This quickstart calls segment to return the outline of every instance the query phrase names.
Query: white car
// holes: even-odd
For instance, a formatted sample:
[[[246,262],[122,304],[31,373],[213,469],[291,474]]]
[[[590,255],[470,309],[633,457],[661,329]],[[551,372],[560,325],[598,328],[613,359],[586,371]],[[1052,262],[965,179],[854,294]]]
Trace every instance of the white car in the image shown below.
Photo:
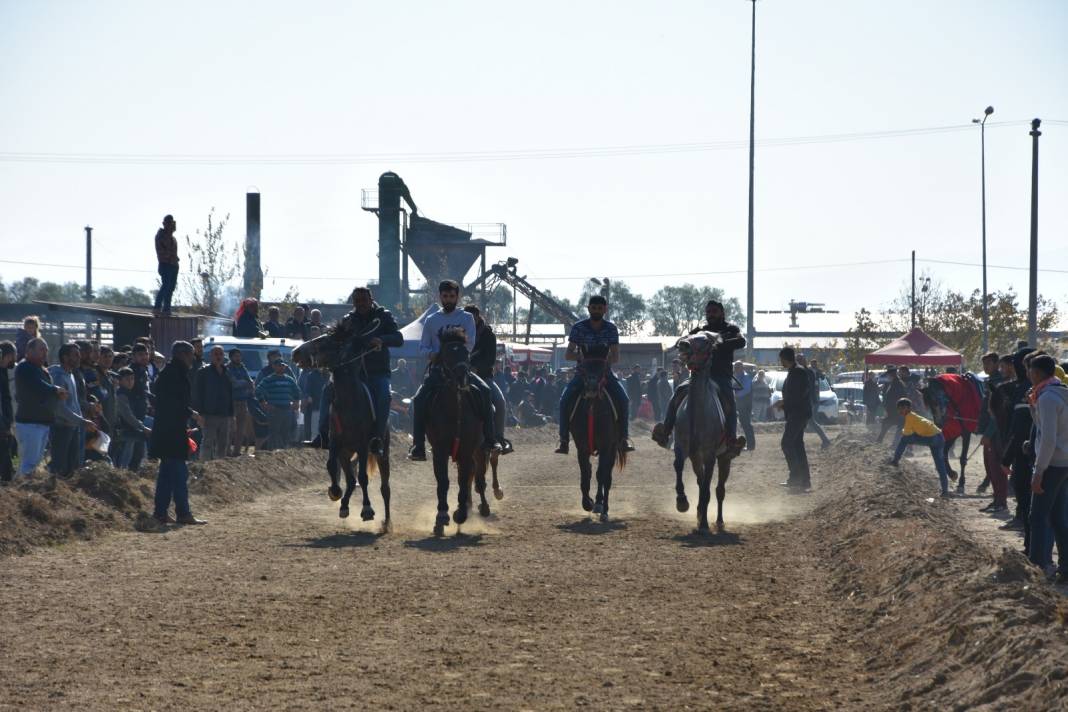
[[[292,351],[304,342],[298,339],[274,338],[246,338],[216,335],[204,337],[204,360],[207,361],[212,347],[217,345],[222,346],[227,357],[231,349],[238,348],[242,354],[242,362],[253,377],[267,364],[267,353],[272,350],[278,349],[287,363],[291,363],[292,357]]]
[[[815,417],[819,423],[837,423],[839,419],[839,411],[838,398],[826,378],[820,378],[819,383],[819,402]],[[768,412],[769,420],[780,420],[784,417],[782,412],[776,408],[776,404],[782,400],[782,387],[788,374],[784,371],[771,371],[764,374],[772,389],[772,393]]]

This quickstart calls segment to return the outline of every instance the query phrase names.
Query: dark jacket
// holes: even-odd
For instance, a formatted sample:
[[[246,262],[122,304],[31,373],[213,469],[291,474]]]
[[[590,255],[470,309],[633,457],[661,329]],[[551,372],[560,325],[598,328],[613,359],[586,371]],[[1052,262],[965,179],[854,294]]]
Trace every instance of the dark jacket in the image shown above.
[[[289,338],[305,340],[307,336],[308,321],[299,321],[291,317],[285,324],[285,338]]]
[[[262,324],[264,332],[265,330],[270,338],[282,338],[286,336],[285,326],[277,321],[271,321],[270,320]]]
[[[784,415],[789,419],[807,419],[812,417],[812,403],[810,395],[810,372],[805,368],[795,364],[789,370],[782,389]]]
[[[626,377],[626,390],[628,397],[632,403],[637,403],[641,401],[642,393],[642,382],[641,375],[632,373]]]
[[[115,393],[116,409],[116,418],[114,422],[115,433],[113,434],[117,439],[126,440],[143,440],[146,428],[143,423],[133,413],[130,405],[131,391],[120,387]]]
[[[16,333],[15,345],[16,349],[16,360],[19,361],[24,360],[26,348],[30,340],[34,338],[28,331],[20,327]]]
[[[713,352],[709,362],[709,374],[714,378],[730,378],[733,374],[734,351],[744,348],[747,343],[738,326],[725,322],[715,325],[707,323],[690,331],[691,335],[703,331],[707,331],[719,334],[722,339],[722,343]]]
[[[299,385],[301,389],[301,395],[302,399],[311,399],[309,410],[319,410],[324,387],[329,383],[329,376],[319,369],[310,369],[303,372],[300,379]]]
[[[5,433],[14,425],[14,416],[13,405],[10,388],[8,369],[4,368],[0,370],[0,435]]]
[[[193,409],[206,416],[233,416],[234,412],[233,403],[233,389],[230,376],[225,367],[220,372],[211,364],[197,370],[192,389],[191,402]]]
[[[873,411],[879,407],[880,403],[880,396],[878,382],[874,378],[864,382],[863,389],[863,402],[865,406],[869,411]]]
[[[805,367],[807,374],[809,385],[809,397],[813,408],[818,408],[819,400],[819,377],[816,371],[810,368]]]
[[[227,366],[227,372],[231,382],[231,386],[232,398],[234,402],[253,400],[255,396],[254,393],[254,385],[251,376],[243,363],[237,364],[231,362]]]
[[[247,310],[242,313],[240,318],[234,323],[232,332],[234,337],[251,338],[255,338],[260,336],[263,331],[263,327],[255,316]]]
[[[149,442],[149,456],[155,458],[172,458],[187,459],[189,454],[188,445],[187,423],[191,415],[191,391],[188,376],[188,368],[179,360],[172,360],[164,367],[155,383],[155,417]]]
[[[991,405],[994,393],[997,387],[1003,380],[1000,374],[996,372],[988,378],[984,385],[983,393],[984,395],[982,407],[979,417],[979,422],[978,426],[980,435],[995,439],[997,434],[997,429],[994,418],[991,411]]]
[[[383,347],[379,350],[368,353],[363,359],[364,372],[369,376],[391,376],[389,349],[403,347],[404,340],[394,318],[390,312],[374,302],[366,318],[360,315],[354,310],[345,316],[340,327],[350,334],[349,358],[366,350],[370,339],[376,337],[382,340]]]
[[[15,394],[17,402],[17,409],[15,415],[15,422],[29,424],[52,425],[55,421],[55,411],[58,400],[58,390],[47,370],[23,359],[15,368]],[[68,397],[76,397],[75,393]]]
[[[137,364],[131,364],[131,368],[134,372],[135,377],[134,386],[129,395],[129,400],[131,409],[134,414],[139,420],[143,420],[147,416],[149,405],[149,400],[151,393],[149,372],[147,366],[141,366]]]
[[[892,414],[896,416],[896,404],[899,399],[906,397],[907,391],[907,386],[897,377],[893,377],[886,385],[883,389],[882,400],[885,411],[888,416]]]
[[[483,323],[477,330],[474,348],[470,357],[471,365],[476,374],[488,383],[493,377],[493,368],[496,360],[497,344],[497,338],[491,327]]]
[[[1027,398],[1031,385],[1022,359],[1035,349],[1028,347],[1018,350],[1013,356],[1013,364],[1018,378],[1007,386],[1012,386],[1007,390],[1008,400],[1007,405],[1011,410],[1002,464],[1007,466],[1014,465],[1023,457],[1023,443],[1030,439],[1033,425],[1033,419]]]

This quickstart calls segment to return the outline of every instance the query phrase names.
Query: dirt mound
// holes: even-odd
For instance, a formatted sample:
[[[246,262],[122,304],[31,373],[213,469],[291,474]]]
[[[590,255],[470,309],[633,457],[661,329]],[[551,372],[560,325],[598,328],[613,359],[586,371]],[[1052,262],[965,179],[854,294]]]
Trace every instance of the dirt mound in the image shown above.
[[[1053,709],[1068,697],[1068,606],[1019,552],[1007,550],[994,554],[965,535],[947,503],[937,498],[937,481],[905,465],[898,469],[885,463],[887,449],[842,436],[829,454],[829,468],[847,477],[828,485],[835,490],[810,519],[832,575],[832,588],[853,611],[855,641],[865,649],[866,667],[887,705],[900,709],[935,708],[959,710],[982,708]]]
[[[116,469],[98,462],[76,471],[70,478],[40,476],[0,488],[0,556],[25,553],[36,546],[61,544],[68,541],[90,539],[108,530],[133,528],[150,532],[157,528],[151,515],[156,467],[150,463],[136,473]],[[258,454],[255,458],[245,457],[190,464],[190,490],[193,507],[197,512],[206,507],[217,507],[321,480],[325,483],[324,456],[320,451],[294,450]]]

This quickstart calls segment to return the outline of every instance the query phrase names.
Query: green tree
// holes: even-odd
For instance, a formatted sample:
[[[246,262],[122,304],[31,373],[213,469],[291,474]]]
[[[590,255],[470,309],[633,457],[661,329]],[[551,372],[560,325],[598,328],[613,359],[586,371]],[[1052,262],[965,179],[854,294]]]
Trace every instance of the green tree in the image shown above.
[[[127,287],[122,289],[109,286],[105,286],[100,288],[94,296],[95,301],[102,304],[129,306],[149,307],[153,305],[153,297],[143,290],[136,287]]]
[[[713,300],[723,303],[727,321],[744,326],[745,318],[737,298],[726,299],[722,289],[706,286],[700,287],[687,283],[679,286],[667,285],[658,290],[648,302],[648,317],[653,323],[654,335],[673,336],[681,335],[704,323],[704,308],[708,301]]]
[[[187,251],[186,266],[184,273],[184,292],[191,306],[204,313],[220,313],[227,286],[233,286],[235,278],[243,274],[243,253],[240,245],[227,243],[224,232],[229,220],[229,215],[216,221],[214,207],[208,213],[206,229],[202,230],[197,229],[195,240],[186,235],[185,239]]]
[[[886,339],[878,336],[879,327],[871,312],[863,308],[855,314],[855,325],[848,330],[842,354],[848,367],[856,369],[862,368],[864,364],[864,358],[868,353],[888,343]]]

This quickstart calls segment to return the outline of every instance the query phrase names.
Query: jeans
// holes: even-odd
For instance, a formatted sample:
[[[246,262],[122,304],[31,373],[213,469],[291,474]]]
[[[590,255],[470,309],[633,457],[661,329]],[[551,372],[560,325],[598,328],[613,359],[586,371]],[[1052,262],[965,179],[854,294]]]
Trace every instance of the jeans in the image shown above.
[[[176,517],[181,517],[191,515],[188,492],[188,471],[186,461],[182,458],[163,458],[160,462],[156,485],[154,514],[158,519],[167,515],[171,500],[175,503]]]
[[[895,463],[899,461],[907,447],[914,444],[928,446],[932,455],[939,478],[942,493],[948,493],[949,479],[945,459],[945,440],[943,434],[939,433],[933,436],[926,437],[915,434],[903,435],[898,442],[893,459]]]
[[[1030,551],[1030,510],[1032,501],[1031,482],[1033,470],[1030,456],[1019,451],[1012,463],[1012,472],[1010,480],[1014,490],[1017,504],[1014,516],[1024,524],[1024,542],[1025,552]]]
[[[154,309],[158,311],[170,312],[171,308],[171,301],[176,287],[179,268],[177,264],[158,263],[158,273],[161,279],[161,285],[155,300]]]
[[[785,427],[781,440],[781,448],[787,463],[789,474],[788,481],[791,486],[806,488],[811,487],[810,470],[804,443],[804,435],[809,418],[804,417],[794,417],[786,416]]]
[[[127,468],[133,471],[138,471],[145,458],[146,452],[146,442],[143,438],[139,438],[133,442],[133,450]]]
[[[291,409],[284,405],[268,406],[267,412],[269,427],[269,433],[264,450],[279,450],[288,448],[292,426]]]
[[[1068,467],[1047,467],[1042,476],[1043,494],[1033,494],[1030,511],[1031,543],[1029,557],[1032,563],[1044,567],[1052,563],[1052,548],[1054,540],[1057,546],[1059,562],[1058,570],[1068,574]]]
[[[376,422],[375,435],[381,439],[384,447],[388,444],[389,436],[389,418],[391,399],[391,377],[387,374],[366,377],[365,382],[371,395]]]
[[[580,375],[576,375],[567,385],[561,395],[560,401],[559,434],[561,442],[569,441],[570,437],[569,432],[570,417],[576,401],[584,386],[584,380]],[[622,383],[610,370],[605,385],[606,393],[613,399],[623,416],[619,419],[624,441],[629,437],[629,424],[630,400]]]
[[[752,425],[752,418],[753,400],[751,395],[739,398],[736,402],[738,418],[746,438],[746,449],[750,451],[755,449],[755,436]]]
[[[0,481],[5,482],[10,482],[13,478],[14,471],[12,457],[13,459],[13,445],[15,445],[14,436],[6,433],[0,434]]]
[[[114,450],[113,459],[115,466],[120,469],[130,469],[130,464],[132,461],[136,442],[130,438],[129,440],[121,440],[117,442]]]
[[[51,445],[51,459],[48,470],[55,475],[64,476],[70,475],[81,464],[78,460],[79,446],[79,428],[63,426],[52,426],[50,433]]]
[[[822,427],[817,421],[815,415],[817,410],[814,406],[813,411],[814,415],[809,421],[806,431],[816,434],[824,445],[827,445],[830,441]]]
[[[15,430],[18,446],[20,461],[17,475],[22,476],[29,476],[43,460],[48,443],[50,432],[49,426],[43,424],[15,423]]]

